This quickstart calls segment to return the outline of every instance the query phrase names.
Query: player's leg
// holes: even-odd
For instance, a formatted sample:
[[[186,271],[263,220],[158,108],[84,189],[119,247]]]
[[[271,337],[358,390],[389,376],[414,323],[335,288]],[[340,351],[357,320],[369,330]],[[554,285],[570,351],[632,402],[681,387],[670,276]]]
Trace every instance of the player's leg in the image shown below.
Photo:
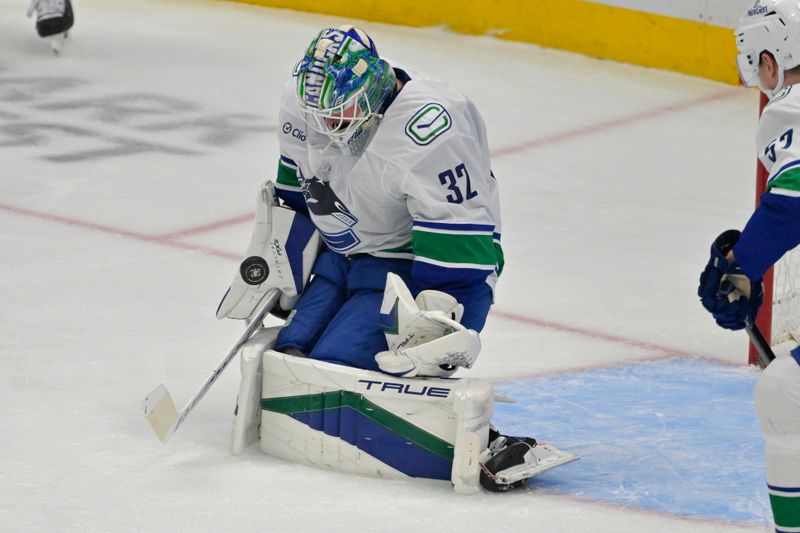
[[[791,357],[779,357],[762,372],[755,389],[754,396],[756,411],[765,440],[765,459],[767,484],[776,528],[778,532],[800,531],[800,362]]]
[[[320,253],[312,271],[314,276],[301,295],[283,328],[278,335],[275,350],[296,354],[309,354],[320,336],[347,298],[347,277],[349,269],[349,263],[347,258],[330,250]]]
[[[368,370],[379,371],[374,355],[387,349],[386,339],[381,327],[379,316],[383,295],[383,290],[359,289],[352,293],[351,297],[343,304],[309,354],[309,358],[346,365]]]
[[[411,261],[379,258],[368,256],[357,256],[351,259],[348,280],[349,297],[330,322],[309,355],[312,359],[322,360],[369,370],[380,371],[374,358],[376,354],[387,349],[386,339],[380,323],[380,314],[387,274],[393,272],[406,280],[410,279]]]

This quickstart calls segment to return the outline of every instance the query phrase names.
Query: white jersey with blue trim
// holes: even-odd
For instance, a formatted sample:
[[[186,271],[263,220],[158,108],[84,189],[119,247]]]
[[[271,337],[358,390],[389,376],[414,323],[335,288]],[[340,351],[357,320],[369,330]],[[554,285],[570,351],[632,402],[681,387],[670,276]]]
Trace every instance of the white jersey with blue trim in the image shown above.
[[[768,174],[767,188],[770,193],[787,196],[800,196],[800,138],[795,138],[800,132],[795,132],[794,128],[799,126],[797,121],[800,116],[800,89],[789,86],[776,94],[762,112],[756,137],[758,155]]]
[[[484,122],[473,103],[444,82],[415,72],[409,72],[410,77],[382,117],[370,142],[359,156],[344,155],[331,146],[317,143],[319,135],[307,129],[296,97],[294,79],[285,84],[279,120],[280,163],[277,182],[278,194],[298,205],[301,193],[311,217],[329,248],[343,254],[365,253],[380,257],[415,259],[415,270],[432,285],[452,279],[485,279],[492,287],[502,265],[500,206],[497,183],[491,171],[489,151]]]
[[[800,233],[796,221],[800,220],[800,138],[796,129],[800,115],[800,88],[790,85],[777,93],[762,112],[756,137],[757,154],[768,174],[766,193],[761,196],[759,205],[750,218],[733,250],[738,263],[744,273],[753,280],[758,279],[789,250],[795,248],[800,242]]]

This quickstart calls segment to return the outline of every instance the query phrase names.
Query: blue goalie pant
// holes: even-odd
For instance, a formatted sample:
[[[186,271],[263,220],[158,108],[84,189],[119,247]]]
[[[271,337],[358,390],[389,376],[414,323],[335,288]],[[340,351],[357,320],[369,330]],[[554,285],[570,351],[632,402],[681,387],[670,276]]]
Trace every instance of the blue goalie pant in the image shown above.
[[[380,325],[379,316],[387,273],[392,272],[399,275],[408,285],[413,261],[408,260],[379,258],[367,255],[344,256],[326,249],[317,259],[312,272],[314,276],[300,297],[289,320],[278,335],[275,350],[297,349],[311,358],[375,371],[379,370],[374,358],[374,354],[387,349],[385,337]]]

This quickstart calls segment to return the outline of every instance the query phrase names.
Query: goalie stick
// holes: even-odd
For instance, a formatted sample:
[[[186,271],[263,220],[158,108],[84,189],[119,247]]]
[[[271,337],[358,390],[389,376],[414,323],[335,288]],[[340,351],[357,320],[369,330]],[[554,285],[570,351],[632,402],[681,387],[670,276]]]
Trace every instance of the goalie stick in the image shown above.
[[[169,392],[163,384],[156,387],[145,397],[142,408],[145,416],[159,439],[163,443],[167,441],[183,423],[189,414],[212,386],[222,372],[243,346],[261,326],[264,319],[278,301],[281,292],[277,289],[273,289],[265,295],[261,310],[249,324],[234,346],[199,389],[179,413],[176,408]]]
[[[745,329],[749,337],[759,356],[760,365],[764,369],[769,363],[775,359],[775,355],[769,344],[764,337],[760,330],[754,322],[749,319],[745,320]]]

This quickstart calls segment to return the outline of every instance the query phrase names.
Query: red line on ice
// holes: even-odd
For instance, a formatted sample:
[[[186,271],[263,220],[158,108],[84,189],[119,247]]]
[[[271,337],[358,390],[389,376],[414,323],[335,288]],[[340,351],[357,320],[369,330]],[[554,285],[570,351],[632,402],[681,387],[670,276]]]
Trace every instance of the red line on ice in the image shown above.
[[[728,99],[740,93],[736,88],[707,95],[699,98],[671,104],[621,117],[560,132],[519,144],[492,150],[491,155],[494,159],[523,152],[541,147],[595,134],[619,127],[628,125],[671,113],[684,111],[688,109],[714,101]]]
[[[161,235],[160,238],[165,239],[172,239],[194,235],[219,229],[230,226],[252,221],[255,215],[252,211],[245,214],[205,224],[184,229]]]
[[[570,333],[605,341],[619,343],[650,351],[661,352],[670,356],[681,356],[694,355],[685,350],[677,348],[641,341],[621,336],[571,325],[559,323],[549,320],[540,319],[529,316],[493,309],[490,313],[496,317],[544,328],[556,330]]]
[[[236,260],[242,259],[239,254],[233,254],[207,247],[184,243],[168,238],[139,233],[94,223],[69,218],[57,215],[4,204],[0,204],[0,209],[19,215],[82,228],[145,242],[149,242],[200,253],[211,256]]]

